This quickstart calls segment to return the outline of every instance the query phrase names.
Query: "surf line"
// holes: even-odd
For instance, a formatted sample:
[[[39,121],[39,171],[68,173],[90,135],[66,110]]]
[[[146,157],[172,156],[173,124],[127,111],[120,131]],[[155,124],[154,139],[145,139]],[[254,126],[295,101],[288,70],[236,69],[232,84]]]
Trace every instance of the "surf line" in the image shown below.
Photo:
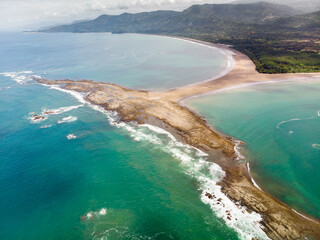
[[[304,120],[315,119],[315,116],[310,116],[312,117],[300,118],[295,118],[284,121],[281,121],[281,122],[277,124],[276,128],[280,129],[282,130],[280,126],[285,123],[291,122],[294,121],[299,121]]]
[[[225,224],[236,231],[241,239],[251,239],[256,236],[259,239],[269,239],[263,230],[262,217],[260,213],[253,211],[250,213],[246,211],[246,207],[239,204],[239,207],[221,191],[221,187],[217,184],[225,177],[225,173],[218,164],[204,160],[209,155],[199,149],[190,145],[182,143],[175,138],[171,133],[161,128],[147,124],[132,124],[118,121],[116,112],[106,110],[97,104],[93,104],[85,100],[85,95],[71,90],[61,89],[58,85],[50,88],[68,93],[77,98],[80,102],[84,103],[90,107],[105,114],[109,120],[110,124],[119,128],[125,129],[136,142],[145,141],[150,143],[159,148],[163,151],[170,154],[175,159],[177,159],[186,170],[186,174],[196,178],[201,190],[201,201],[206,204],[210,205],[211,210],[220,218],[224,220]],[[207,194],[208,190],[218,198],[208,198]],[[157,135],[165,135],[168,137],[164,140]],[[149,132],[144,132],[144,128],[150,130]],[[230,213],[230,216],[225,214],[226,210]],[[205,172],[209,170],[209,177]]]
[[[257,183],[256,183],[251,174],[250,165],[248,161],[247,164],[247,169],[251,180],[254,186],[258,188],[259,190],[263,192],[263,191]]]

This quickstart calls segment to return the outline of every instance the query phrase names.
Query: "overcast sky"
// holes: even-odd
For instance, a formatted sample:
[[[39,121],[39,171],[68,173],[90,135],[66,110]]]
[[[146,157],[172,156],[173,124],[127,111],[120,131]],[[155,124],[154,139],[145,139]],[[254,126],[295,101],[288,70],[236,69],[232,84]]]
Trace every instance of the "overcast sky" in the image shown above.
[[[69,23],[75,20],[92,19],[102,14],[117,14],[125,12],[135,12],[148,11],[162,9],[182,10],[193,4],[216,3],[230,2],[233,0],[0,0],[0,31],[34,30],[42,26],[46,26],[64,23]]]

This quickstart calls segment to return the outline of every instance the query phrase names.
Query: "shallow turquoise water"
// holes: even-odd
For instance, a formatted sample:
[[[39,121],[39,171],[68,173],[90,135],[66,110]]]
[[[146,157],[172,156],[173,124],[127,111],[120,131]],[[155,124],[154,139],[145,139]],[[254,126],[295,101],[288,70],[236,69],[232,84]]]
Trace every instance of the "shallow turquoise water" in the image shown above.
[[[35,84],[28,78],[34,74],[46,76],[50,78],[88,78],[103,81],[105,76],[118,76],[107,79],[134,87],[145,86],[150,89],[156,87],[167,88],[177,86],[190,80],[194,77],[203,78],[217,70],[207,60],[208,48],[199,51],[200,46],[171,39],[162,39],[148,36],[56,34],[10,34],[0,38],[0,72],[11,72],[0,77],[0,215],[1,239],[184,239],[239,239],[240,233],[250,237],[258,226],[254,225],[248,226],[247,222],[240,220],[232,225],[223,220],[225,210],[218,205],[206,205],[201,198],[205,187],[218,187],[214,184],[219,178],[216,173],[221,174],[217,166],[212,166],[217,171],[210,174],[204,157],[199,157],[195,150],[168,143],[172,140],[165,134],[156,134],[146,128],[140,131],[140,127],[132,126],[131,132],[125,127],[118,128],[108,121],[108,116],[91,108],[88,104],[83,104],[70,95]],[[152,56],[158,61],[148,63],[142,59],[138,66],[129,65],[138,60],[130,57],[123,62],[116,59],[101,59],[101,48],[110,46],[110,42],[114,41],[112,51],[120,57],[122,49],[117,49],[125,43],[127,48],[140,45],[145,47],[133,49],[138,59],[144,56],[143,49],[150,53],[156,44],[155,52],[164,51],[162,57]],[[53,109],[55,113],[42,122],[32,122],[29,117],[34,113],[41,113],[45,109]],[[195,71],[198,61],[210,67],[205,71]],[[175,72],[174,64],[180,66]],[[112,69],[116,69],[118,73],[112,73]],[[73,106],[73,109],[61,108]],[[151,66],[160,67],[153,70]],[[203,182],[199,181],[202,176]]]
[[[246,142],[247,144],[243,150],[250,164],[251,174],[261,188],[295,209],[320,219],[320,190],[319,186],[320,178],[320,105],[320,84],[318,80],[312,82],[286,83],[257,86],[233,90],[188,100],[187,103],[208,119],[213,126],[223,132]]]
[[[1,239],[98,239],[102,238],[115,239],[227,239],[238,239],[236,233],[227,227],[222,220],[215,216],[208,206],[201,202],[196,180],[186,175],[186,171],[175,158],[146,141],[136,142],[125,131],[110,125],[105,115],[85,106],[57,115],[52,115],[44,123],[32,124],[27,118],[29,112],[40,112],[43,107],[53,109],[63,106],[72,106],[80,104],[69,95],[37,85],[19,85],[13,88],[1,91],[0,108],[0,160],[0,209]],[[73,122],[57,123],[61,118],[75,116],[79,119]],[[78,138],[69,140],[65,137],[72,133]],[[84,215],[89,217],[88,213],[94,214],[92,218],[80,219]],[[106,215],[98,214],[105,209]],[[48,128],[40,128],[46,125],[53,125]]]

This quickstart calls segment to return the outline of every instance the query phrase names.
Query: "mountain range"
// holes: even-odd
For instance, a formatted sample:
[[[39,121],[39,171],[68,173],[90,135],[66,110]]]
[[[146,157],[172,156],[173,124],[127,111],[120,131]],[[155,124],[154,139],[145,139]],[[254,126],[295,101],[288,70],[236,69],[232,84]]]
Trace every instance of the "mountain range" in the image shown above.
[[[125,13],[117,16],[111,15],[102,15],[93,20],[89,21],[54,27],[42,30],[48,32],[99,32],[130,33],[147,33],[164,34],[175,33],[184,34],[197,32],[198,33],[212,33],[217,34],[225,31],[231,33],[238,29],[252,28],[252,25],[269,23],[276,19],[283,17],[290,17],[298,14],[298,11],[286,6],[262,2],[251,4],[214,4],[194,5],[187,9],[181,12],[171,11],[162,11],[146,12],[133,14]]]
[[[255,62],[258,71],[267,73],[290,72],[307,72],[320,70],[320,11],[304,14],[299,10],[283,5],[264,2],[257,3],[231,4],[214,4],[194,5],[181,12],[173,11],[159,11],[136,13],[137,14],[125,13],[118,15],[102,15],[93,20],[79,22],[67,25],[62,25],[40,30],[44,32],[78,32],[82,33],[91,32],[136,33],[179,36],[214,42],[232,44],[236,49],[245,53]]]

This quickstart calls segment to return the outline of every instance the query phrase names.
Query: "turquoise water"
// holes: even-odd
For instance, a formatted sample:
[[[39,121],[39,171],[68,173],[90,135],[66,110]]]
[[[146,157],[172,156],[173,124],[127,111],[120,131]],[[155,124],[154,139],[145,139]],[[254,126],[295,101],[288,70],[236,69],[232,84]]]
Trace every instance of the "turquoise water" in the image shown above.
[[[187,85],[209,78],[221,72],[227,66],[227,57],[218,50],[185,41],[164,37],[135,35],[129,34],[116,35],[101,33],[80,34],[68,33],[56,33],[52,34],[38,33],[14,33],[6,34],[0,33],[0,72],[8,72],[31,71],[38,75],[52,79],[88,79],[96,81],[116,83],[125,86],[137,88],[162,90]]]
[[[259,186],[263,189],[295,209],[320,219],[320,190],[319,186],[320,178],[320,89],[319,81],[305,82],[271,84],[238,89],[188,100],[187,103],[207,118],[209,122],[219,130],[247,143],[243,150],[247,160],[250,164],[251,174]]]
[[[110,125],[105,115],[85,106],[60,114],[51,116],[46,121],[36,124],[27,119],[29,112],[39,112],[43,108],[56,109],[62,106],[75,106],[80,105],[75,99],[61,92],[50,90],[38,85],[19,85],[10,89],[1,90],[0,109],[0,139],[1,143],[0,162],[0,222],[2,239],[98,239],[102,238],[115,239],[213,239],[239,239],[234,231],[228,228],[201,200],[195,179],[186,175],[185,169],[170,154],[160,151],[156,146],[145,141],[137,142],[132,139],[127,132]],[[76,116],[79,120],[72,122],[56,123],[67,116]],[[94,217],[81,220],[82,216],[92,213]],[[76,139],[67,139],[68,134],[75,134]],[[105,210],[107,214],[103,215],[98,213]],[[41,128],[41,126],[51,126],[47,128]]]
[[[0,74],[0,215],[1,239],[207,239],[249,239],[253,236],[266,238],[259,225],[261,217],[254,213],[244,213],[225,197],[216,183],[225,175],[217,165],[207,161],[203,153],[177,142],[167,133],[149,126],[138,126],[119,123],[113,113],[103,112],[69,94],[36,84],[30,80],[30,76],[39,75],[50,78],[88,78],[103,81],[107,75],[108,80],[134,87],[140,86],[168,88],[191,82],[192,77],[205,78],[217,69],[212,61],[207,62],[211,49],[172,39],[146,36],[94,34],[11,34],[0,37],[0,70],[6,74]],[[133,55],[123,59],[103,59],[101,50],[105,47],[117,54],[134,51]],[[30,117],[36,113],[43,113],[47,109],[55,113],[42,121],[32,121]],[[154,52],[164,52],[160,59],[156,54],[151,57],[155,62],[142,60],[145,53],[150,54]],[[223,201],[210,200],[204,196],[207,191],[214,192]],[[227,219],[226,209],[232,213],[232,220]],[[208,68],[196,67],[204,62]],[[112,73],[113,66],[118,72]]]

